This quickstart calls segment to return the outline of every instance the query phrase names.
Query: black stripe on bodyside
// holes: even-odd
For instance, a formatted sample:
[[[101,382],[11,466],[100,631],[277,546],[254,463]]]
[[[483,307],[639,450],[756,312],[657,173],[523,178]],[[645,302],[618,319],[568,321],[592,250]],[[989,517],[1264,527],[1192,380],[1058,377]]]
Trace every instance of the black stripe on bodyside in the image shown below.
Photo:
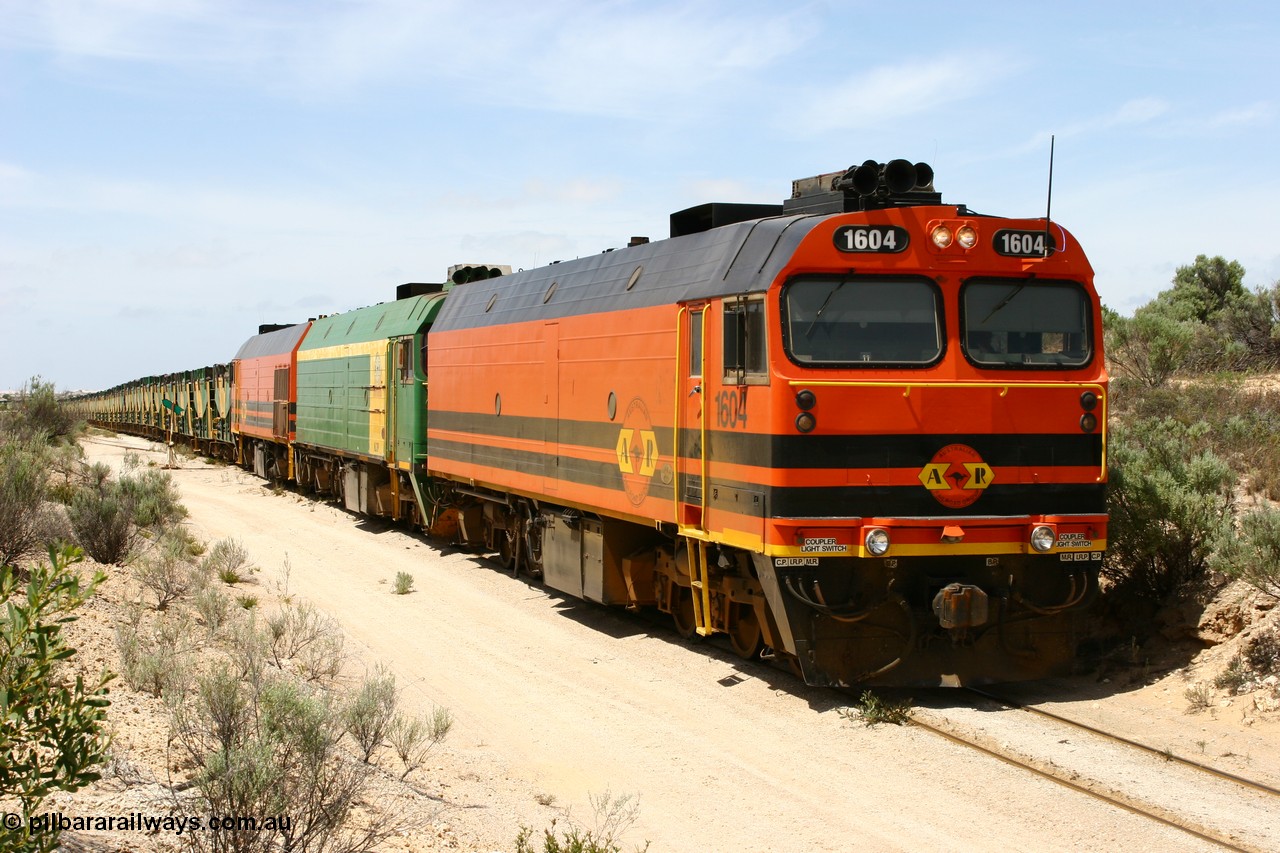
[[[971,505],[953,510],[934,500],[922,486],[872,486],[776,487],[708,478],[707,497],[708,507],[767,517],[788,518],[1007,515],[1105,513],[1105,484],[993,484]],[[561,456],[437,440],[430,443],[430,456],[576,484],[614,490],[623,489],[621,471],[614,465]],[[648,495],[660,499],[673,499],[673,487],[655,477],[650,480]],[[760,495],[764,505],[758,509],[749,502]]]
[[[829,469],[921,468],[945,445],[964,444],[974,449],[992,467],[1102,466],[1102,438],[1095,434],[933,434],[911,435],[761,435],[722,431],[708,431],[708,457],[720,462],[785,469]],[[698,431],[681,430],[682,455],[686,458],[697,458]]]
[[[708,457],[722,463],[783,469],[921,468],[944,446],[959,443],[972,447],[992,467],[1102,466],[1102,438],[1096,434],[1008,434],[768,435],[731,431],[708,430]],[[614,450],[622,427],[620,423],[588,422],[439,411],[430,413],[429,427],[478,435],[541,441]],[[697,448],[700,430],[681,429],[681,456],[691,460],[700,458]],[[660,455],[669,455],[670,427],[655,427]],[[558,424],[558,432],[545,432]]]
[[[622,428],[622,423],[589,422],[505,415],[501,416],[447,411],[430,411],[428,417],[428,428],[470,433],[474,435],[538,441],[557,441],[562,444],[611,449],[615,448]],[[658,434],[660,454],[665,442]],[[670,441],[671,431],[669,427],[666,431],[666,441]]]
[[[474,444],[432,439],[428,446],[428,459],[436,457],[538,477],[547,477],[564,482],[610,489],[622,489],[621,472],[616,464],[594,462],[570,457]]]

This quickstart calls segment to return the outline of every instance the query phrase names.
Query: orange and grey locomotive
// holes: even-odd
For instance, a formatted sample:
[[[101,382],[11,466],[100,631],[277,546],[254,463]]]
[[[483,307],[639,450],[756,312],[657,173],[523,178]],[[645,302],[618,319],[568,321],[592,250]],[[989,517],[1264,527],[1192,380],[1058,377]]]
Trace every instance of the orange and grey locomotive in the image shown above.
[[[666,610],[685,635],[724,633],[737,653],[786,658],[810,684],[964,684],[1041,677],[1071,667],[1082,606],[1092,598],[1106,541],[1105,479],[1107,378],[1101,353],[1100,308],[1086,255],[1066,230],[1046,219],[998,219],[940,202],[928,166],[895,160],[794,182],[793,197],[780,206],[711,204],[672,215],[672,238],[454,288],[429,333],[428,468],[461,510],[463,536],[489,545],[514,566],[541,574],[547,586],[597,602]]]

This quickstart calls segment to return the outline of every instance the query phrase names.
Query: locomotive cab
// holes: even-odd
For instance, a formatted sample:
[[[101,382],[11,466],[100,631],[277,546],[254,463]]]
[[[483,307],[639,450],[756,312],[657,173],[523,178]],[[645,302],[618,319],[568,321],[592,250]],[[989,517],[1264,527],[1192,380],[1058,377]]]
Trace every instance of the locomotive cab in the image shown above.
[[[1099,349],[1100,313],[1088,264],[1066,230],[1043,221],[991,219],[939,204],[937,197],[854,205],[830,188],[845,172],[795,183],[818,188],[826,209],[840,208],[811,230],[766,290],[681,306],[681,385],[676,390],[680,467],[676,512],[682,535],[749,549],[777,645],[790,651],[809,682],[954,684],[1025,679],[1069,669],[1078,639],[1078,615],[1094,593],[1105,544],[1105,374]]]

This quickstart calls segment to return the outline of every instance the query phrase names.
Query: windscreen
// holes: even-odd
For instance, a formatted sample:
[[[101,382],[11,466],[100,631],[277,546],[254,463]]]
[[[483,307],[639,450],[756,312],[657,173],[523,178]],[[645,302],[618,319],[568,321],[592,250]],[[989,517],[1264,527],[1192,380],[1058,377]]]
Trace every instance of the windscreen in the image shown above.
[[[938,291],[929,281],[921,279],[850,278],[799,278],[789,283],[783,293],[788,351],[794,361],[805,364],[826,365],[895,364],[922,365],[935,361],[942,351],[941,314]]]
[[[968,283],[961,291],[963,332],[962,337],[966,354],[975,364],[994,367],[1031,366],[1082,366],[1091,360],[1090,326],[1091,308],[1083,288],[1071,283],[1023,279],[1007,281],[978,281]]]

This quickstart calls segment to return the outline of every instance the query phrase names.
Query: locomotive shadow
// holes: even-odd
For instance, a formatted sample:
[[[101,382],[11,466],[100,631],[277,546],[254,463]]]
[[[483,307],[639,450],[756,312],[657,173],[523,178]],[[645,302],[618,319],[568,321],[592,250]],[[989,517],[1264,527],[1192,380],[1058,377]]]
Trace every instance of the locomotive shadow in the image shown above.
[[[746,660],[734,653],[722,637],[687,639],[677,633],[668,615],[655,609],[632,612],[580,599],[549,587],[527,576],[512,578],[511,572],[487,556],[456,547],[450,548],[422,539],[442,553],[468,553],[470,561],[477,567],[499,573],[545,597],[557,615],[570,619],[588,629],[616,640],[642,638],[678,647],[688,654],[700,655],[724,667],[724,673],[711,672],[708,677],[723,688],[730,689],[749,680],[757,680],[773,690],[783,691],[803,700],[816,712],[830,711],[849,705],[849,697],[834,689],[808,686],[788,669],[761,659]]]

